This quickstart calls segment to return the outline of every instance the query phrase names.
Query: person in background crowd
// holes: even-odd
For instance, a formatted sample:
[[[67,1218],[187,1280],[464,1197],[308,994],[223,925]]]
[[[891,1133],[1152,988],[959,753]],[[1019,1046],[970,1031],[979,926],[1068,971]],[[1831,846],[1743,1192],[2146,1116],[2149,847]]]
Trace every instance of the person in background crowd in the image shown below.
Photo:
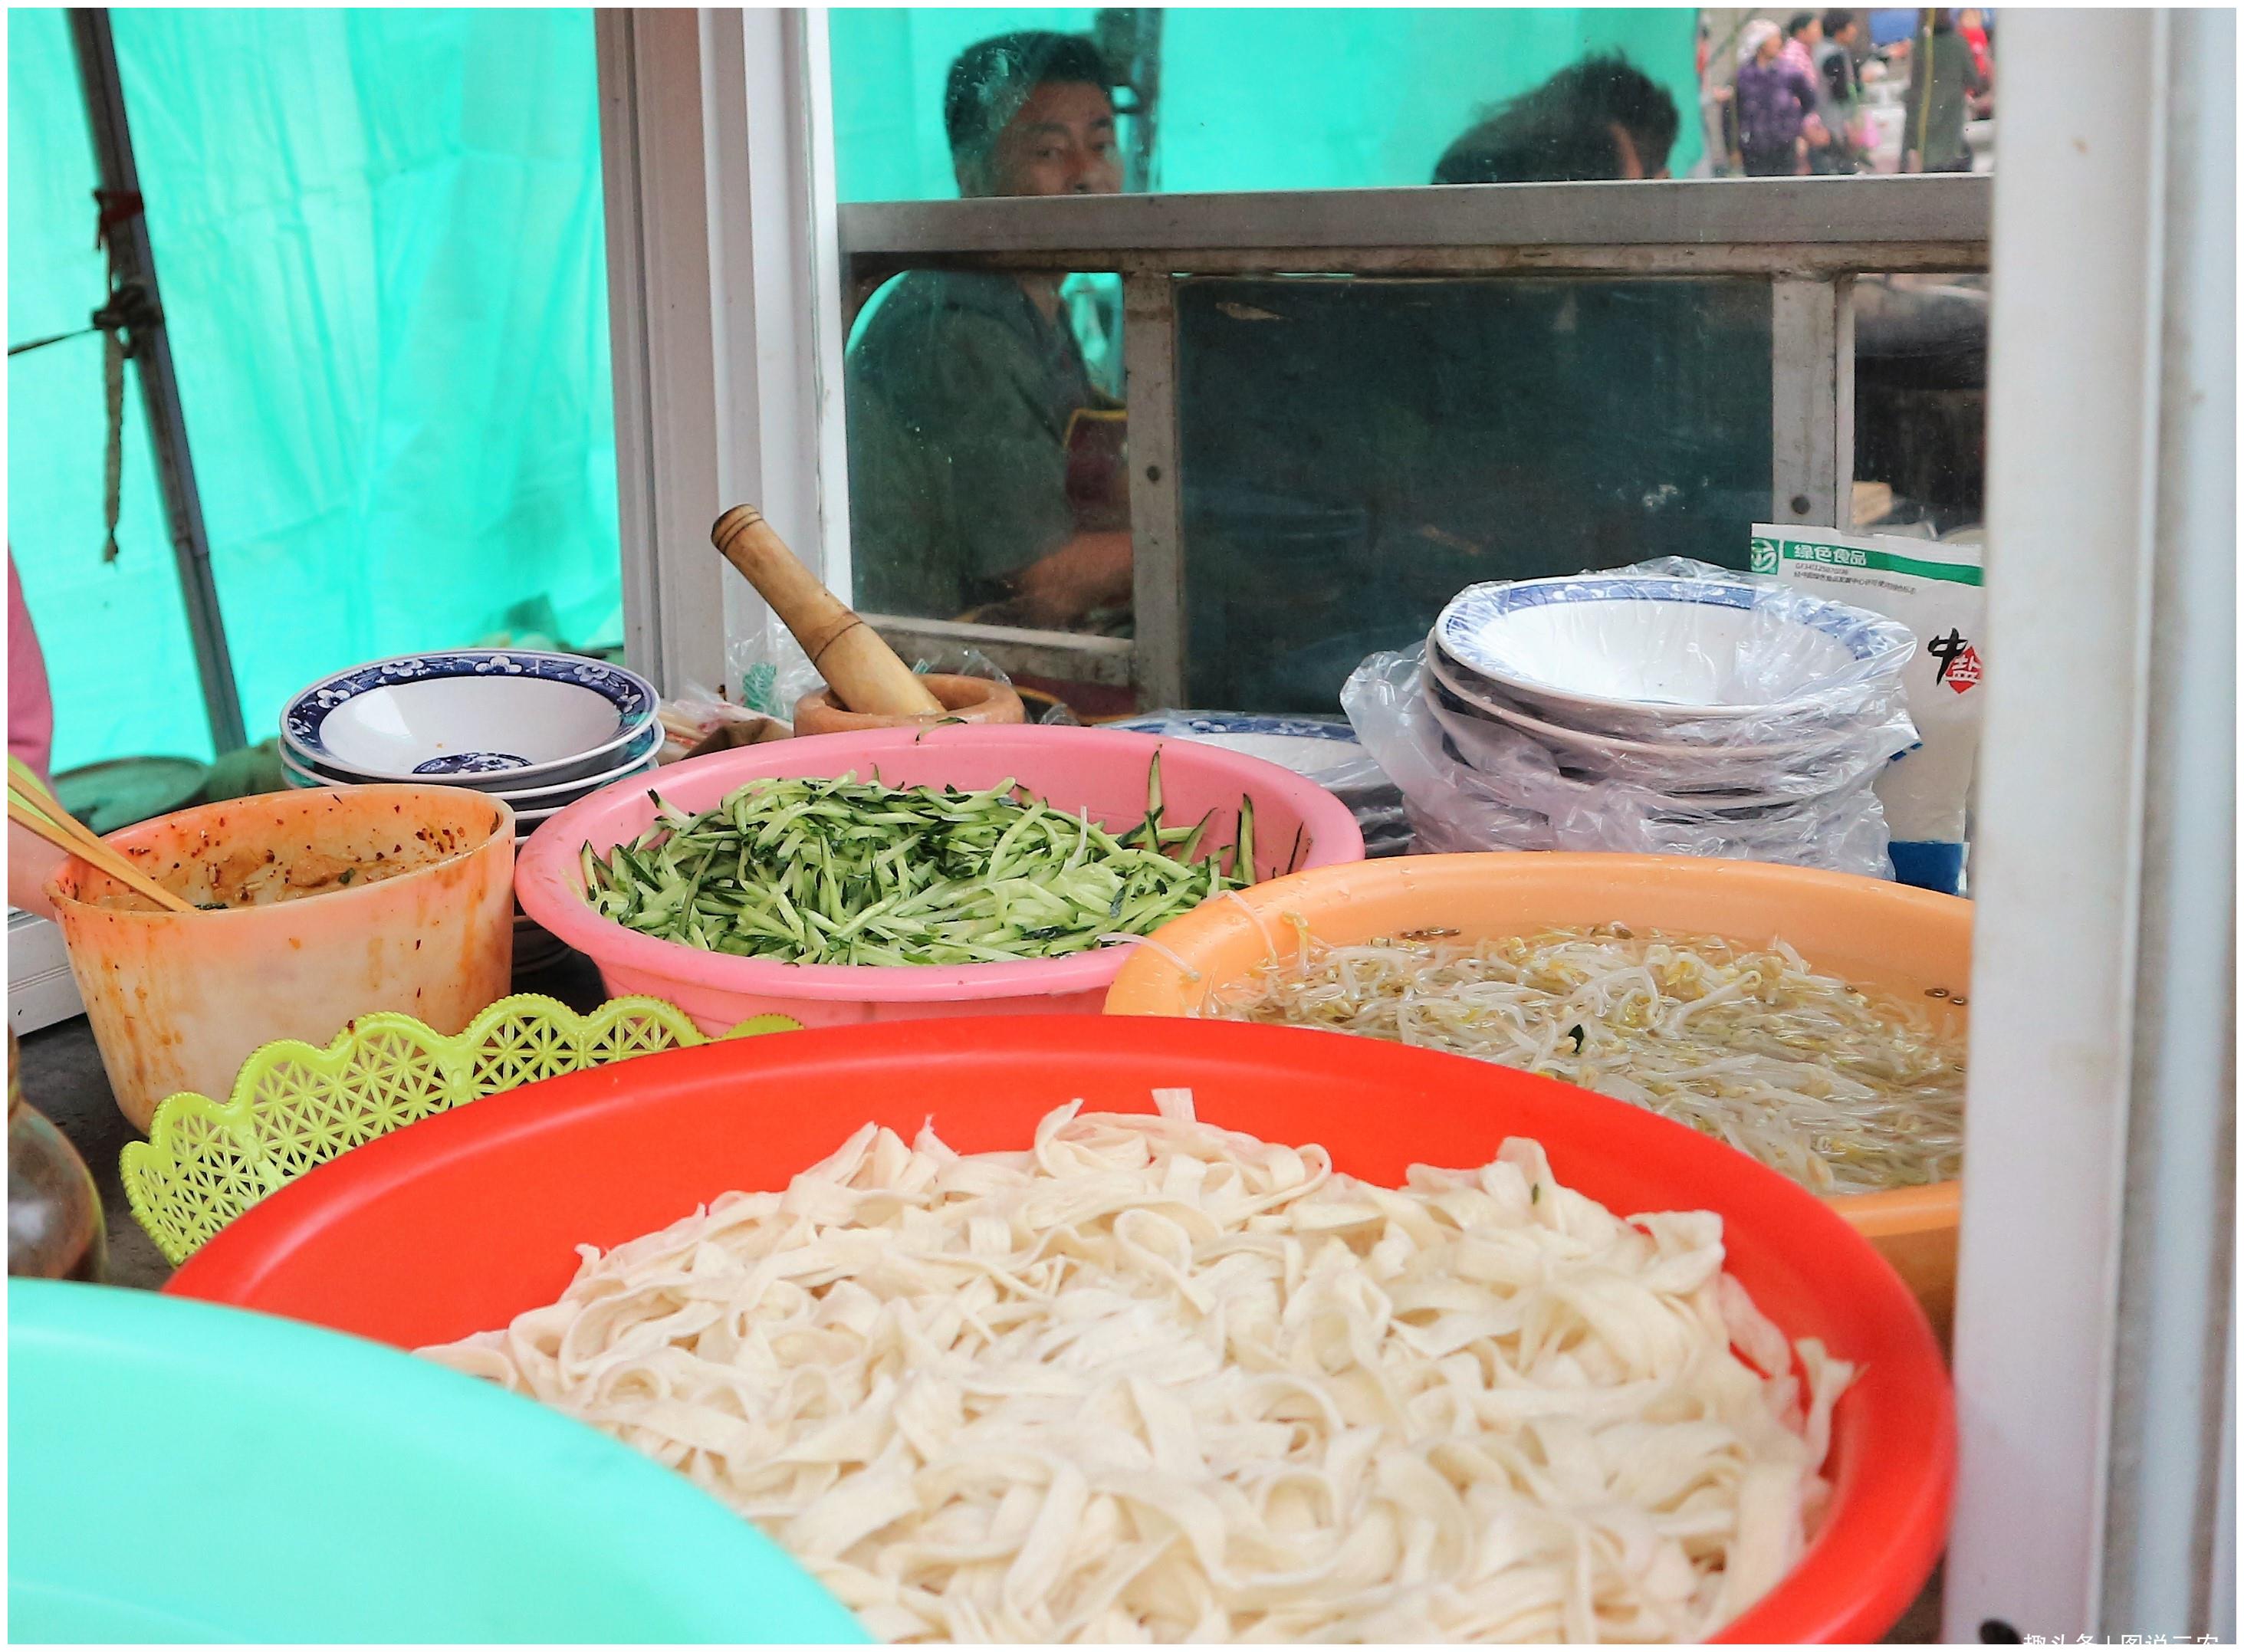
[[[1438,185],[1663,179],[1669,176],[1668,160],[1680,121],[1672,95],[1619,54],[1590,57],[1561,71],[1541,85],[1501,106],[1452,143],[1436,166],[1432,181]]]
[[[1781,53],[1783,60],[1804,73],[1812,82],[1816,78],[1815,55],[1823,39],[1821,17],[1813,11],[1796,14],[1788,22]],[[1812,112],[1803,124],[1803,134],[1811,151],[1826,144],[1828,139],[1819,114]]]
[[[8,745],[10,756],[26,764],[44,783],[49,779],[53,726],[51,698],[42,651],[25,604],[10,551],[7,563],[8,609]],[[49,875],[67,856],[11,819],[8,830],[8,897],[10,907],[50,919],[56,914],[42,887]]]
[[[1783,57],[1783,36],[1774,23],[1756,19],[1745,30],[1734,95],[1742,158],[1748,176],[1796,176],[1804,171],[1807,151],[1829,139],[1815,119],[1816,86],[1815,78]]]
[[[1984,86],[1991,86],[1992,72],[1990,38],[1985,26],[1984,12],[1978,8],[1962,9],[1957,17],[1957,32],[1964,40]]]
[[[1901,169],[1903,172],[1970,172],[1973,159],[1964,133],[1968,100],[1985,89],[1969,48],[1957,30],[1950,10],[1933,10],[1929,38],[1921,35],[1913,57],[1905,107]]]
[[[1795,15],[1786,26],[1781,55],[1787,62],[1811,75],[1815,72],[1815,54],[1823,37],[1820,17],[1815,12],[1802,12]]]
[[[1044,627],[1075,626],[1129,603],[1132,565],[1126,520],[1114,521],[1112,499],[1089,505],[1070,496],[1071,462],[1085,413],[1113,416],[1116,407],[1093,391],[1080,347],[1061,312],[1058,275],[915,270],[886,288],[845,360],[858,605],[876,611],[946,618],[992,603],[1008,622]],[[1084,37],[1030,30],[985,40],[961,53],[947,77],[943,118],[960,194],[969,197],[1108,194],[1120,190],[1111,71],[1095,44]]]
[[[1811,166],[1817,174],[1848,175],[1857,171],[1862,135],[1858,127],[1860,91],[1854,52],[1861,27],[1853,10],[1834,10],[1825,12],[1822,24],[1822,43],[1815,51],[1819,117],[1830,142],[1810,152]]]

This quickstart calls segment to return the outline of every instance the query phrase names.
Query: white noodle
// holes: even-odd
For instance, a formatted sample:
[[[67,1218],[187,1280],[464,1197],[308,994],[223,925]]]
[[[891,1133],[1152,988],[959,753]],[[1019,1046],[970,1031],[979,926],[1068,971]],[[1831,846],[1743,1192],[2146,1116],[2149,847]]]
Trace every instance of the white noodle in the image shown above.
[[[1323,1027],[1446,1050],[1547,1075],[1650,1108],[1746,1151],[1819,1193],[1854,1193],[1953,1179],[1960,1170],[1964,1067],[1962,1034],[1936,1026],[1923,1007],[1872,996],[1809,968],[1788,944],[1754,953],[1717,939],[1630,934],[1612,927],[1559,929],[1470,945],[1403,938],[1338,947],[1314,941],[1296,918],[1304,944],[1293,958],[1273,954],[1249,980],[1210,992],[1198,1013],[1222,1018]]]
[[[1514,1138],[1481,1170],[1412,1170],[1400,1191],[1334,1174],[1323,1149],[1276,1146],[1193,1122],[1189,1091],[1164,1091],[1157,1116],[1049,1114],[1027,1151],[959,1156],[924,1129],[914,1143],[869,1125],[781,1193],[728,1194],[665,1231],[585,1258],[560,1301],[428,1356],[560,1407],[686,1473],[785,1545],[881,1638],[902,1642],[1697,1640],[1747,1608],[1797,1561],[1822,1505],[1830,1407],[1852,1369],[1802,1341],[1797,1376],[1784,1338],[1724,1272],[1720,1218],[1702,1212],[1618,1218],[1554,1181],[1539,1146]]]

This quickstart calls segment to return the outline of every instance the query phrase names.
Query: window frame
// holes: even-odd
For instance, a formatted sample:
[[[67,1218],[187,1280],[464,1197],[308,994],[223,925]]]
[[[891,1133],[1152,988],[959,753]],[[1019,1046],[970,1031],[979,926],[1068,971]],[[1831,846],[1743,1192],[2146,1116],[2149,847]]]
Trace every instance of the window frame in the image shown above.
[[[872,623],[902,647],[968,643],[1005,666],[1103,682],[1128,681],[1149,705],[1184,704],[1187,622],[1175,361],[1179,283],[1204,275],[1518,276],[1755,276],[1772,285],[1773,460],[1769,521],[1848,524],[1853,475],[1853,279],[1862,273],[1979,273],[1987,268],[1992,179],[1981,175],[1898,178],[1686,180],[842,204],[836,217],[851,319],[883,280],[913,267],[1115,272],[1124,283],[1136,638],[1129,644],[882,615]]]

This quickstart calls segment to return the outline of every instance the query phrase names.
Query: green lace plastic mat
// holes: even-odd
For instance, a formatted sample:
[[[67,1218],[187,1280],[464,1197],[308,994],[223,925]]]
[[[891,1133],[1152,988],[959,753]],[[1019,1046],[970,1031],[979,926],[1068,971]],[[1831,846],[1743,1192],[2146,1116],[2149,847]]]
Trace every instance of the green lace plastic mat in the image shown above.
[[[166,1098],[156,1110],[149,1141],[128,1144],[122,1155],[121,1177],[132,1213],[175,1266],[250,1206],[319,1164],[404,1125],[494,1093],[626,1058],[710,1042],[681,1009],[644,996],[616,999],[584,1015],[542,995],[518,995],[494,1002],[456,1035],[444,1035],[409,1015],[389,1012],[364,1015],[322,1049],[294,1039],[265,1045],[248,1058],[224,1103],[188,1091]],[[755,1018],[724,1035],[727,1039],[799,1028],[799,1022],[777,1015]]]

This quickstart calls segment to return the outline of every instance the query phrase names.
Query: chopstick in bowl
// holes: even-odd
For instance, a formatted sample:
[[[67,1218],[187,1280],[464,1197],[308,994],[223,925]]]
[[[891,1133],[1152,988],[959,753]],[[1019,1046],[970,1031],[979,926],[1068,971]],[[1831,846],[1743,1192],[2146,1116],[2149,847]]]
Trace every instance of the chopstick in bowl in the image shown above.
[[[21,760],[11,755],[9,759],[8,818],[66,853],[88,862],[168,910],[185,913],[196,910],[193,904],[156,881],[76,819]]]

